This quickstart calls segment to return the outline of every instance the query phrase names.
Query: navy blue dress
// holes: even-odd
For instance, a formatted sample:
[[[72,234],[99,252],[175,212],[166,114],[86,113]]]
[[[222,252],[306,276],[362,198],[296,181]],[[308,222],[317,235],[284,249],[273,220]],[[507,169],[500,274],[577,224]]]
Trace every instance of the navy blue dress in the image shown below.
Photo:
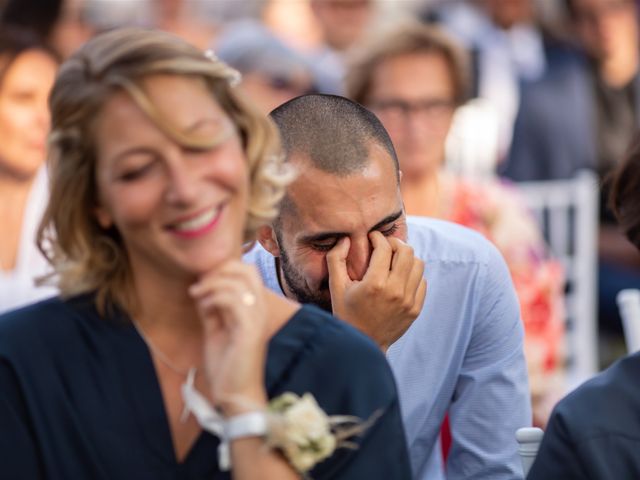
[[[202,433],[183,462],[177,463],[159,384],[148,348],[124,314],[113,314],[107,319],[99,317],[90,294],[66,300],[52,299],[0,316],[0,479],[115,480],[230,479],[229,472],[219,472],[217,461],[218,438],[206,432]],[[312,479],[410,479],[411,473],[394,381],[384,356],[373,343],[354,329],[314,307],[304,305],[272,339],[269,346],[266,377],[269,398],[287,391],[298,393],[311,392],[326,413],[354,415],[367,420],[376,410],[383,413],[372,427],[359,437],[357,450],[340,449],[311,472]]]

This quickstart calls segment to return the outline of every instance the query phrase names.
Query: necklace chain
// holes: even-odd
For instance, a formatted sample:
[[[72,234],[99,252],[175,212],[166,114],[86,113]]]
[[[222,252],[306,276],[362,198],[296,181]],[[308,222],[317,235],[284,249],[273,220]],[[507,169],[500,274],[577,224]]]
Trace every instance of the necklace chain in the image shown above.
[[[137,322],[133,321],[134,327],[144,342],[152,353],[166,366],[174,372],[184,377],[188,377],[190,371],[193,370],[197,373],[197,367],[193,366],[186,369],[176,366],[163,351],[158,348],[145,333],[142,328]]]

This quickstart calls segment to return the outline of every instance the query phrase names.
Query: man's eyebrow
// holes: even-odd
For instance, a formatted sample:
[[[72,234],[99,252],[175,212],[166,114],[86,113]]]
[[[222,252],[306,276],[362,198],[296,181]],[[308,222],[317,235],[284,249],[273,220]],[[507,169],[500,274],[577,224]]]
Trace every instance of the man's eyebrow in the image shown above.
[[[370,229],[369,232],[371,232],[376,231],[380,229],[384,226],[397,220],[401,217],[403,213],[402,209],[386,217],[379,222]]]
[[[300,238],[300,242],[310,244],[308,243],[321,242],[327,240],[345,237],[348,236],[348,232],[332,231],[330,232],[323,232],[316,234],[305,235]],[[399,211],[389,215],[380,221],[369,230],[369,232],[377,231],[386,225],[399,219],[402,215],[404,211],[400,210]]]
[[[346,232],[322,232],[322,233],[306,235],[300,238],[300,242],[308,244],[316,242],[321,242],[327,240],[344,237],[348,235]]]

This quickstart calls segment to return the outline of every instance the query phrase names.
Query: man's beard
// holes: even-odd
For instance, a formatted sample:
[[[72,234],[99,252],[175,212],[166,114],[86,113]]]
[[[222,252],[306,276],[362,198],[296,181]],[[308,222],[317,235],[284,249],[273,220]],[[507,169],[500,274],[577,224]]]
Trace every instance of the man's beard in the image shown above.
[[[279,259],[280,269],[284,278],[286,285],[296,298],[297,301],[303,304],[313,304],[332,314],[332,308],[330,296],[329,283],[328,278],[323,279],[320,284],[319,290],[313,291],[308,287],[302,275],[295,269],[286,253],[282,248],[280,241],[280,255]]]

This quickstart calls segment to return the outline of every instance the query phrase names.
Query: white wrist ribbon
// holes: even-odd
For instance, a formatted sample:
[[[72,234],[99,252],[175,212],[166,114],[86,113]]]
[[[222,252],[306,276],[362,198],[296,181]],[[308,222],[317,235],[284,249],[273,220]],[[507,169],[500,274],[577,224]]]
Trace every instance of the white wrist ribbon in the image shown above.
[[[266,436],[268,429],[268,419],[264,411],[253,411],[226,419],[212,407],[206,398],[196,390],[194,384],[196,369],[192,368],[189,372],[187,379],[181,388],[184,405],[184,410],[181,418],[185,420],[189,413],[193,414],[200,426],[220,439],[220,444],[218,448],[218,458],[220,469],[227,472],[231,466],[229,442],[237,438],[252,436]]]

